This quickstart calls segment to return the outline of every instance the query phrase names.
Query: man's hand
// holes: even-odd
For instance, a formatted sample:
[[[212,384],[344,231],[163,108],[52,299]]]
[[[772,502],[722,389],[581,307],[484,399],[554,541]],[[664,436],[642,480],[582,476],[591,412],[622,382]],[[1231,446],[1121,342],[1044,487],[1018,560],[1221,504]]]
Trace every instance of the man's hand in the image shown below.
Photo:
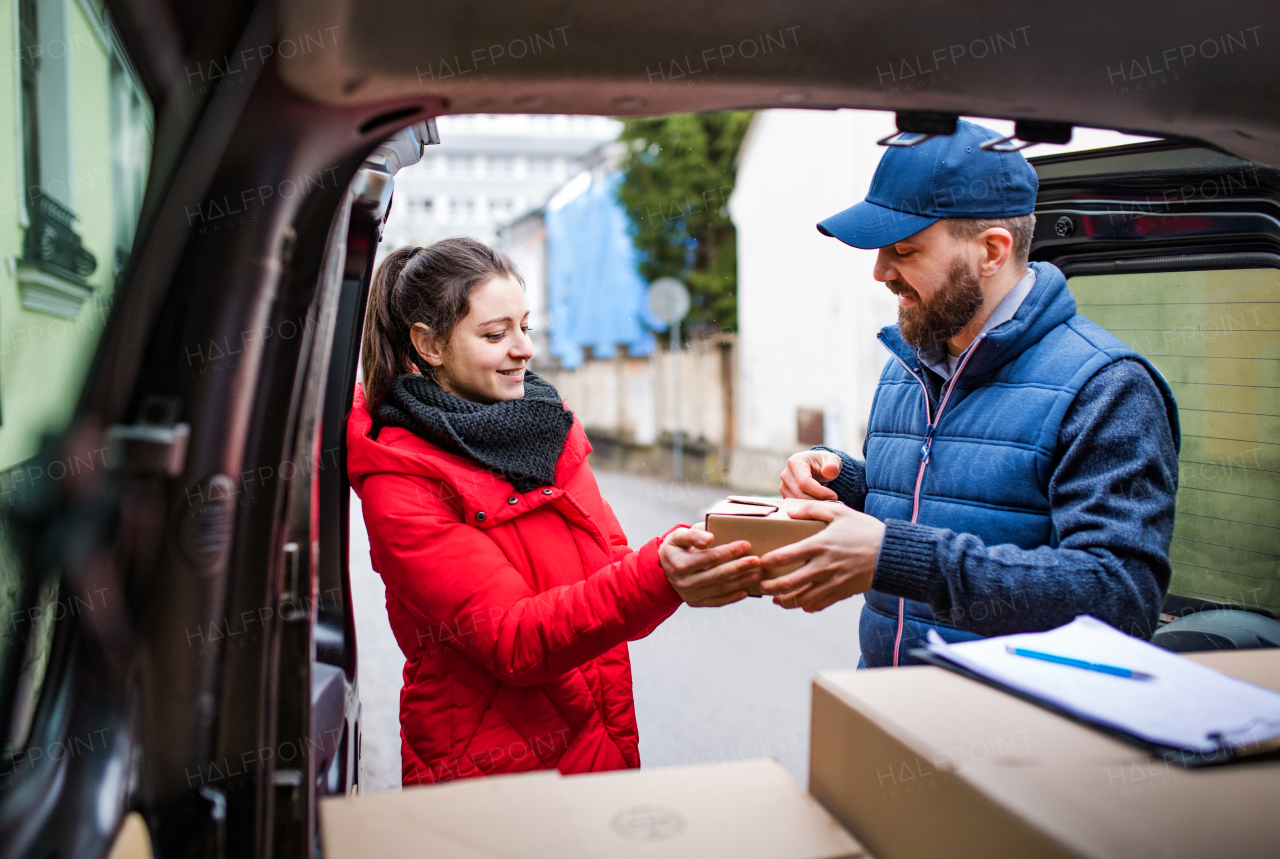
[[[694,607],[712,607],[726,605],[745,598],[748,594],[746,588],[761,581],[761,559],[749,554],[751,545],[743,540],[709,549],[705,548],[714,538],[708,531],[683,528],[672,532],[662,543],[659,550],[661,564],[672,587],[685,602]]]
[[[766,571],[778,569],[802,561],[801,567],[782,577],[761,581],[761,592],[774,597],[775,604],[788,608],[801,608],[808,612],[820,611],[838,601],[871,589],[878,552],[885,529],[884,522],[841,505],[809,504],[790,512],[791,517],[822,520],[830,523],[820,533],[767,553],[761,560]]]
[[[784,497],[810,500],[833,501],[838,500],[837,494],[823,484],[834,479],[840,474],[842,462],[839,456],[829,451],[811,450],[793,454],[788,460],[787,466],[781,476],[780,494]]]

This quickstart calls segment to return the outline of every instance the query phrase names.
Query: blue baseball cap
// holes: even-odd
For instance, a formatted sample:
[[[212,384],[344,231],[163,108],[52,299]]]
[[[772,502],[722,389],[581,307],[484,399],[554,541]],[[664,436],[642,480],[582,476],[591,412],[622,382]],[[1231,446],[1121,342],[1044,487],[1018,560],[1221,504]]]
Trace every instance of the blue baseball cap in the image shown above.
[[[873,249],[897,243],[941,219],[1006,218],[1033,213],[1038,187],[1038,176],[1021,152],[1002,152],[980,149],[981,142],[1003,136],[989,128],[959,119],[953,135],[938,135],[915,146],[888,147],[880,161],[865,200],[816,224],[819,231],[856,248]]]

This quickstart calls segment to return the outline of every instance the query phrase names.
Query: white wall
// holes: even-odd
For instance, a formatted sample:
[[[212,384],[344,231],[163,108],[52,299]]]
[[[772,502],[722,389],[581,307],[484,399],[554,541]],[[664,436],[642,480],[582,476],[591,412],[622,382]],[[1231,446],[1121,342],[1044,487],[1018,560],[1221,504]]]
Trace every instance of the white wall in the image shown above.
[[[764,490],[773,490],[786,455],[802,448],[796,438],[797,408],[822,408],[828,417],[826,443],[859,455],[875,386],[887,355],[875,337],[880,328],[896,321],[896,302],[886,288],[871,278],[875,252],[854,249],[819,233],[815,223],[863,199],[883,149],[875,141],[895,130],[892,112],[775,110],[757,113],[740,156],[736,185],[729,207],[737,230],[738,253],[739,377],[737,404],[737,443],[732,468],[735,483]]]
[[[649,357],[616,357],[584,361],[576,370],[548,369],[545,374],[587,429],[602,430],[640,445],[652,445],[663,433],[672,433],[675,426],[672,358],[669,351],[657,350]],[[723,450],[728,426],[725,410],[724,361],[732,359],[730,338],[721,346],[721,338],[697,339],[681,353],[680,380],[681,425],[685,437],[694,441],[707,442]]]
[[[522,218],[500,231],[496,245],[512,258],[525,283],[526,298],[530,311],[530,324],[534,350],[533,364],[536,371],[550,360],[549,343],[549,316],[547,310],[547,252],[545,219],[539,210]]]

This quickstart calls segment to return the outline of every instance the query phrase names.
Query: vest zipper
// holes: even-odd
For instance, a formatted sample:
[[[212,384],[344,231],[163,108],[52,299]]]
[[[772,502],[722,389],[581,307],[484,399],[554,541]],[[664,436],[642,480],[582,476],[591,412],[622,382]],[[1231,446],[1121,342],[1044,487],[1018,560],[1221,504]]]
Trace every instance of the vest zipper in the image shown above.
[[[946,406],[959,378],[979,344],[985,339],[986,335],[982,333],[967,350],[948,383],[939,405],[936,419],[932,417],[928,389],[922,378],[909,367],[897,354],[894,350],[886,348],[903,369],[919,383],[923,391],[926,416],[926,430],[921,449],[921,459],[914,490],[911,523],[917,523],[923,478],[930,458],[934,436]],[[893,654],[893,667],[898,667],[901,642],[905,616],[905,599],[899,596],[897,626]]]

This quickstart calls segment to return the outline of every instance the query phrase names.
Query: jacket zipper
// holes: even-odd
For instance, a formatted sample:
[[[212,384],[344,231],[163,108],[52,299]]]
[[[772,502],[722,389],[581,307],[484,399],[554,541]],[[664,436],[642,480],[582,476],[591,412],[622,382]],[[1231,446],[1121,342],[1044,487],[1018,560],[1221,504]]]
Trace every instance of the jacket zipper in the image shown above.
[[[986,335],[982,333],[968,349],[945,388],[945,392],[940,402],[936,420],[932,417],[928,389],[922,378],[909,367],[894,350],[888,347],[880,334],[878,338],[902,368],[920,384],[924,397],[926,416],[926,430],[921,449],[921,459],[914,490],[911,523],[916,523],[918,518],[921,491],[924,474],[931,456],[931,448],[936,430],[946,406],[963,370],[981,342],[985,339]],[[905,599],[899,596],[897,627],[893,655],[893,666],[898,668],[901,640],[903,632],[905,613]]]

